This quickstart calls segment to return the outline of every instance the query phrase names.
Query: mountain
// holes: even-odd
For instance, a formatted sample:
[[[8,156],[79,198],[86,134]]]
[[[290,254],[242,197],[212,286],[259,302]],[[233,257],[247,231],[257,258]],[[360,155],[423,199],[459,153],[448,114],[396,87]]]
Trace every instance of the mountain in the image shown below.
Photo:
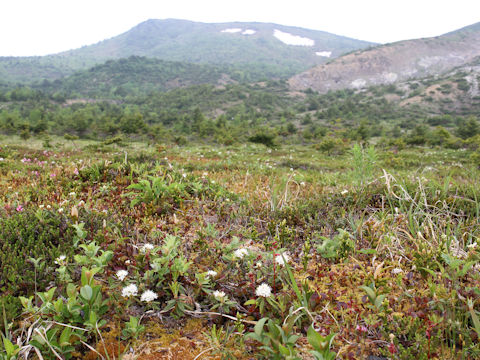
[[[267,23],[202,23],[183,20],[169,19],[165,20],[146,20],[125,33],[90,46],[42,57],[9,57],[0,58],[0,79],[13,82],[17,81],[24,82],[45,79],[53,80],[106,61],[133,56],[151,57],[169,61],[177,61],[204,64],[227,65],[241,65],[244,72],[251,68],[255,71],[264,70],[267,77],[287,77],[350,51],[365,48],[376,44],[318,31]]]
[[[289,81],[292,88],[298,90],[310,88],[315,91],[322,92],[349,88],[354,89],[363,88],[373,85],[392,83],[413,78],[418,78],[442,73],[472,61],[475,57],[480,55],[480,22],[476,24],[436,37],[402,41],[350,53],[318,66],[292,77]]]

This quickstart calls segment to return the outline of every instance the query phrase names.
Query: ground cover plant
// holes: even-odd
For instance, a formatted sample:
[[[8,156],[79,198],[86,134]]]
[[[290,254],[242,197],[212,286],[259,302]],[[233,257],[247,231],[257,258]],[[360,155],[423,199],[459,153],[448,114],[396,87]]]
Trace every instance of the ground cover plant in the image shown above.
[[[474,149],[408,146],[379,142],[376,146],[341,140],[328,152],[317,144],[270,146],[254,143],[223,145],[158,145],[125,141],[97,142],[73,138],[30,139],[29,143],[9,137],[0,143],[0,280],[1,332],[0,359],[413,359],[474,359],[480,357],[480,308],[479,171]]]

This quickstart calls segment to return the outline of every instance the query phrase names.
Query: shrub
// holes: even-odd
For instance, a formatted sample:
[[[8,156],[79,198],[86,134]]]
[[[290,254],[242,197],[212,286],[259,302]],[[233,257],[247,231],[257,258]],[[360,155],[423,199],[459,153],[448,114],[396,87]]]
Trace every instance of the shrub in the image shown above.
[[[33,292],[35,285],[35,276],[37,285],[41,287],[54,280],[55,272],[47,268],[54,266],[54,260],[61,254],[69,255],[72,251],[71,243],[73,236],[73,229],[69,228],[66,219],[55,213],[40,210],[36,213],[25,211],[8,216],[4,214],[0,217],[0,265],[0,294],[0,304],[4,304],[8,312],[8,317],[14,317],[19,307],[19,302],[11,296],[25,295]],[[40,258],[44,259],[44,268],[36,273],[33,265],[28,259],[33,258]]]
[[[265,132],[260,132],[248,138],[249,141],[254,143],[263,144],[268,147],[270,148],[274,148],[277,146],[275,142],[275,135],[273,134],[268,134]]]

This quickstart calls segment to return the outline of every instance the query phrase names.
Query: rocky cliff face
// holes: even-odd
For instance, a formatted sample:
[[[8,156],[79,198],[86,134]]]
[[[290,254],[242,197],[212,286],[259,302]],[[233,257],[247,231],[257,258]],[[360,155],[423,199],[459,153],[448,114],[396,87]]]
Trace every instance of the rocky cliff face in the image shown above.
[[[310,88],[321,93],[341,89],[350,88],[357,89],[373,85],[393,83],[399,81],[431,75],[440,74],[453,68],[467,63],[480,54],[480,22],[463,29],[437,37],[403,41],[354,52],[340,57],[326,64],[320,65],[293,77],[289,81],[291,87],[296,90],[302,90]]]

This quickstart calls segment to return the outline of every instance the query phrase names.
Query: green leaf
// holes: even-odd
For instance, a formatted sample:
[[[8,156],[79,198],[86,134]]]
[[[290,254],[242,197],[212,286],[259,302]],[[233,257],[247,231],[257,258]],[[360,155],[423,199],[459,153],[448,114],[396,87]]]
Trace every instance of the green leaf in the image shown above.
[[[46,292],[44,293],[46,298],[47,302],[51,302],[53,298],[55,290],[56,290],[56,287],[54,287],[52,288]]]
[[[284,346],[281,344],[279,344],[279,350],[281,354],[286,356],[290,355],[290,353],[289,349]]]
[[[376,297],[376,294],[374,290],[370,287],[362,285],[358,287],[363,290],[367,293],[367,295],[372,302],[373,302]]]
[[[72,330],[71,328],[67,327],[65,327],[65,328],[62,332],[59,339],[59,344],[61,347],[66,346],[71,344],[70,341]]]
[[[377,254],[377,250],[375,249],[360,249],[359,251],[358,249],[358,253],[369,255]]]
[[[261,336],[263,332],[263,329],[265,324],[268,319],[269,318],[265,318],[267,317],[260,319],[257,323],[254,328],[254,332],[257,336]]]
[[[262,341],[263,343],[263,338],[252,332],[250,333],[249,333],[244,337],[247,339],[252,339],[257,341],[261,343]]]
[[[14,355],[15,349],[15,347],[12,342],[5,337],[3,337],[3,342],[5,350],[6,350],[7,356],[9,358]]]
[[[84,285],[80,290],[80,295],[85,299],[88,301],[90,301],[92,297],[93,293],[93,292],[92,288],[88,285]]]
[[[308,328],[307,333],[307,337],[308,341],[312,346],[314,349],[319,351],[323,350],[326,344],[325,338],[315,331],[313,324]]]
[[[434,277],[436,276],[436,273],[432,270],[427,268],[421,267],[420,266],[419,270],[422,270],[428,273]]]

